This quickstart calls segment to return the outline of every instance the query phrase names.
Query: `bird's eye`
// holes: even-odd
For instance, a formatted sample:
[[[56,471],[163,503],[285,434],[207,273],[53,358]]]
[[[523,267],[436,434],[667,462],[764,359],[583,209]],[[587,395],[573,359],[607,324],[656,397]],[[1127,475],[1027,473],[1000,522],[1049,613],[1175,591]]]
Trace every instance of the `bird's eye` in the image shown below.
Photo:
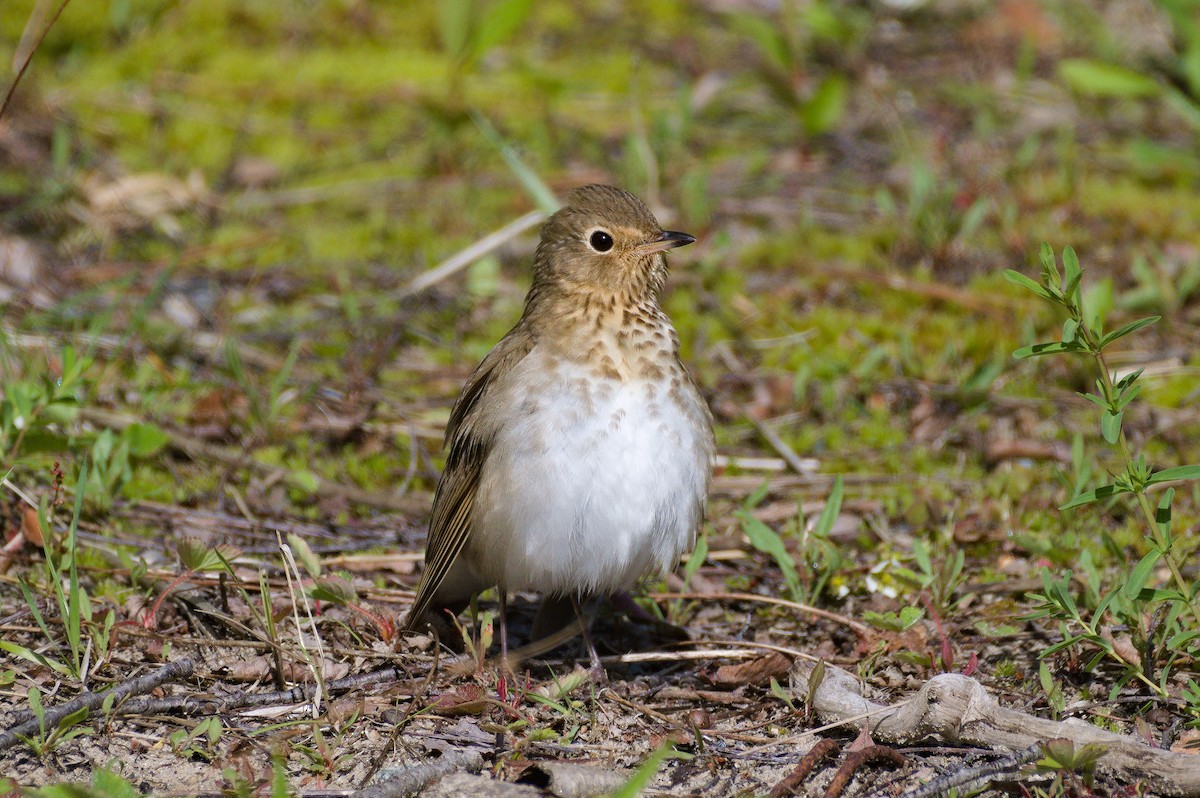
[[[614,245],[614,240],[610,234],[602,230],[597,230],[591,234],[588,240],[591,248],[600,253],[608,252]]]

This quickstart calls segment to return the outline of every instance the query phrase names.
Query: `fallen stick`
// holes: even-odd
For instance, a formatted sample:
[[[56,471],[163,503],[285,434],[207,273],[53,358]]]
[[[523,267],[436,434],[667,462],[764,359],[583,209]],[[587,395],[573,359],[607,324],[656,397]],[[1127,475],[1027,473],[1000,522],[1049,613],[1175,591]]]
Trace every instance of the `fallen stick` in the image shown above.
[[[438,758],[390,772],[389,776],[352,794],[352,798],[398,798],[418,794],[430,783],[447,775],[461,770],[473,773],[479,772],[483,766],[482,757],[478,750],[471,749],[449,751]]]
[[[807,752],[789,775],[775,785],[768,794],[768,798],[785,798],[789,796],[800,794],[803,786],[817,766],[825,759],[838,752],[839,746],[836,741],[828,738],[819,741]]]
[[[1028,764],[1035,761],[1041,756],[1042,746],[1040,742],[1021,751],[995,762],[971,768],[958,768],[953,772],[940,776],[917,788],[904,793],[900,798],[934,798],[948,794],[953,790],[957,790],[959,794],[967,794],[976,788],[981,788],[998,776],[1013,773]]]
[[[886,746],[880,745],[872,745],[853,752],[846,757],[823,794],[823,798],[839,798],[849,785],[855,774],[869,763],[882,763],[898,768],[904,767],[908,763],[908,759],[898,752]]]
[[[510,240],[530,229],[545,219],[545,215],[541,210],[530,212],[479,240],[427,271],[418,276],[401,289],[386,295],[391,299],[399,299],[414,295],[446,279],[481,258],[495,250]]]
[[[115,708],[121,700],[130,695],[146,693],[167,682],[188,676],[193,672],[194,662],[191,658],[184,658],[167,664],[158,670],[143,676],[123,682],[110,690],[99,692],[87,692],[62,705],[46,711],[41,719],[37,718],[17,725],[0,734],[0,751],[4,751],[16,744],[22,736],[28,737],[45,729],[54,729],[62,719],[82,709],[86,709],[90,712],[101,707],[109,697],[113,697],[114,714],[120,711]]]
[[[812,695],[812,707],[825,722],[842,720],[857,729],[862,715],[871,714],[871,733],[874,740],[907,745],[923,739],[934,738],[956,743],[1018,751],[1054,738],[1068,738],[1078,746],[1096,742],[1107,749],[1097,763],[1098,771],[1144,780],[1161,793],[1180,796],[1200,796],[1200,770],[1195,756],[1151,748],[1134,738],[1110,732],[1074,718],[1055,722],[1002,706],[976,680],[957,674],[941,674],[928,680],[919,691],[895,707],[876,704],[863,697],[858,679],[848,672],[825,664],[825,677],[811,690],[808,681],[816,666],[805,660],[796,660],[792,670],[792,689],[800,695]]]
[[[316,684],[304,684],[290,689],[263,693],[237,693],[219,698],[190,695],[169,696],[161,699],[134,699],[115,709],[121,715],[148,715],[178,713],[186,716],[199,714],[208,715],[224,713],[239,709],[302,703],[311,699],[317,694]],[[325,687],[328,695],[336,695],[354,690],[391,682],[401,681],[407,677],[398,668],[386,667],[378,670],[326,682]]]

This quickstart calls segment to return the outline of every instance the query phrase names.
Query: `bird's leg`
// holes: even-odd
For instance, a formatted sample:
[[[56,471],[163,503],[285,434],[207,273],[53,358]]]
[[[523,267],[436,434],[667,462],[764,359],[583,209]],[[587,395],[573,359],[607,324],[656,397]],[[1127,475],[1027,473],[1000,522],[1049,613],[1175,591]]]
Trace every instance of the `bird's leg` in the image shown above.
[[[507,591],[500,587],[498,591],[499,599],[499,632],[501,652],[501,657],[500,661],[502,676],[512,673],[508,657],[507,634]]]
[[[580,603],[579,598],[576,594],[571,594],[572,605],[579,620],[580,630],[588,652],[590,661],[590,668],[593,678],[600,683],[604,683],[608,681],[606,672],[601,662],[590,633],[590,620]]]

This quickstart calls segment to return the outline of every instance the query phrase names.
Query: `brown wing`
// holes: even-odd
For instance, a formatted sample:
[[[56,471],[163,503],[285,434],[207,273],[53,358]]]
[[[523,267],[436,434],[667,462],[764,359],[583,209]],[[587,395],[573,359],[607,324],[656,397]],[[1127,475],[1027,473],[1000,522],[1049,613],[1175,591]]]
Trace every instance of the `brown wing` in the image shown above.
[[[518,325],[484,359],[469,379],[453,408],[447,425],[446,440],[449,450],[445,467],[435,492],[426,546],[425,569],[414,604],[404,626],[410,630],[419,624],[430,609],[440,587],[466,544],[471,527],[473,504],[483,465],[490,450],[496,431],[501,425],[482,411],[486,404],[483,399],[492,385],[511,370],[533,347],[533,338]]]

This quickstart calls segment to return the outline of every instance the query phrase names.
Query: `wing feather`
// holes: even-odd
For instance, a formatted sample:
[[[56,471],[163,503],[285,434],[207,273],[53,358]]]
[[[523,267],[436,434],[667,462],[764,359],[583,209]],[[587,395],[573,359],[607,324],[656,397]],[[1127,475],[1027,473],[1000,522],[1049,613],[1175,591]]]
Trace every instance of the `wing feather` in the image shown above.
[[[481,411],[485,406],[484,398],[495,383],[506,375],[532,348],[534,340],[518,325],[494,348],[473,373],[456,402],[447,425],[446,439],[449,449],[445,468],[435,492],[426,546],[425,569],[414,604],[404,624],[408,630],[417,627],[434,604],[439,589],[466,545],[471,532],[474,502],[483,467],[500,424]]]

